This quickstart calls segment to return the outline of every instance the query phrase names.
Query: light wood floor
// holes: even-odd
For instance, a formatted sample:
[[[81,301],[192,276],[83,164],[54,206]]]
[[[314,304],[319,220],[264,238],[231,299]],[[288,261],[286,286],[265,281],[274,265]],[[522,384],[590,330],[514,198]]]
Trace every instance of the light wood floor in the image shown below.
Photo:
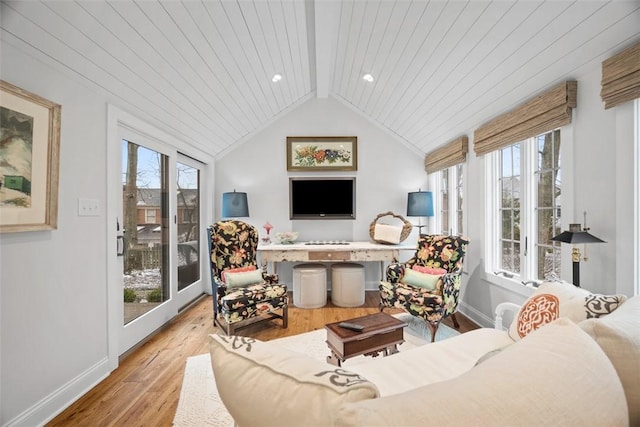
[[[210,296],[205,296],[179,315],[158,333],[122,360],[119,367],[107,378],[51,421],[47,426],[171,426],[179,398],[186,359],[191,356],[202,354],[208,351],[207,335],[218,332],[212,322],[212,302]],[[265,341],[323,328],[325,324],[378,312],[378,291],[367,291],[365,305],[355,308],[342,308],[334,306],[329,302],[325,307],[317,309],[301,309],[291,306],[289,310],[289,325],[287,329],[281,329],[279,320],[254,325],[238,331],[239,335],[249,336]],[[460,324],[459,332],[466,332],[479,327],[458,312],[457,317]],[[449,318],[443,323],[453,327]]]

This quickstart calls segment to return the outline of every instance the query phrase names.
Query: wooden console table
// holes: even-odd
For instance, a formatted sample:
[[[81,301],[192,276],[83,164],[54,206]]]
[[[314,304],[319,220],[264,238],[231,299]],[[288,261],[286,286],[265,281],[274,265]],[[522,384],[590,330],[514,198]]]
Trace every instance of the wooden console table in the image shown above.
[[[263,268],[266,272],[268,262],[273,263],[273,272],[277,273],[277,262],[380,262],[381,277],[384,277],[384,262],[398,262],[399,250],[410,250],[415,251],[415,245],[386,245],[369,242],[349,242],[345,244],[307,244],[302,242],[293,244],[259,244],[258,250]]]

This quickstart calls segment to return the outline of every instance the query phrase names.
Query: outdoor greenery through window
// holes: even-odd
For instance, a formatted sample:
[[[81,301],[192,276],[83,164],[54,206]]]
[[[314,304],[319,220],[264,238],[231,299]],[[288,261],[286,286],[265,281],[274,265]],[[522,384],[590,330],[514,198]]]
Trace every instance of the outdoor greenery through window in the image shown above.
[[[536,222],[537,232],[535,244],[536,255],[537,279],[554,279],[560,277],[560,270],[561,252],[560,243],[550,240],[560,232],[561,228],[560,218],[561,212],[561,181],[560,130],[554,131],[535,137],[537,152],[535,173],[535,188],[537,192],[537,203],[535,207],[537,215]]]
[[[499,257],[497,261],[497,270],[506,272],[519,276],[524,280],[548,280],[560,277],[560,243],[550,240],[560,232],[562,179],[561,181],[560,130],[555,130],[504,148],[494,153],[498,158],[497,182],[499,198],[497,205],[500,221],[499,234],[497,238]]]

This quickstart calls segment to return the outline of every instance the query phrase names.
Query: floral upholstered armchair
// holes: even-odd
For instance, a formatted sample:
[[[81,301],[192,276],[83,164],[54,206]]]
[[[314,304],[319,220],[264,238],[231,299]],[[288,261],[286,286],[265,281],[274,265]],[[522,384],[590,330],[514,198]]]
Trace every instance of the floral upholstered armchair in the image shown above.
[[[214,325],[218,325],[229,335],[233,335],[236,329],[242,327],[245,320],[263,317],[265,321],[277,318],[282,319],[283,328],[287,328],[288,302],[287,286],[278,282],[278,275],[270,275],[258,268],[256,257],[258,241],[258,232],[252,225],[236,220],[224,220],[208,226],[214,318]]]
[[[462,264],[468,242],[467,238],[457,236],[419,235],[416,254],[405,263],[395,263],[388,266],[386,274],[386,281],[381,281],[379,286],[380,294],[380,311],[387,307],[400,308],[415,316],[423,318],[427,323],[432,333],[433,343],[440,322],[446,317],[451,316],[455,327],[460,328],[455,315],[458,304],[461,280]]]

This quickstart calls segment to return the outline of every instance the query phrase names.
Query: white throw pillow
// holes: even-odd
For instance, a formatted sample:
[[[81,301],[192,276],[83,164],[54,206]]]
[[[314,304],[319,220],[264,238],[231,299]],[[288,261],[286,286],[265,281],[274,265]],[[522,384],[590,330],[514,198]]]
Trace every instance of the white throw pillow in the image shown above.
[[[332,416],[342,403],[374,398],[379,395],[377,387],[359,375],[340,368],[285,349],[269,342],[263,342],[247,337],[210,335],[210,349],[213,372],[220,397],[238,426],[262,426],[267,425],[290,426],[333,426]]]
[[[433,274],[423,273],[419,271],[412,269],[405,268],[404,273],[400,281],[402,283],[408,284],[412,286],[420,287],[426,289],[430,291],[435,291],[438,287],[438,283],[442,278],[442,274]]]
[[[469,371],[453,379],[425,386],[406,392],[376,399],[344,404],[335,417],[335,427],[376,426],[597,426],[628,426],[628,413],[623,388],[612,364],[597,344],[575,324],[567,319],[561,319],[535,331]]]
[[[225,272],[225,279],[227,288],[230,289],[249,286],[264,283],[264,279],[262,274],[262,270],[252,270],[254,271],[234,272],[229,271]]]
[[[607,316],[599,319],[590,319],[583,321],[578,325],[597,342],[607,355],[613,364],[620,378],[625,391],[629,411],[630,425],[640,426],[640,295],[628,299],[619,309]]]
[[[374,240],[388,243],[393,244],[399,244],[402,232],[402,227],[388,225],[386,224],[380,224],[376,223],[374,229]]]

